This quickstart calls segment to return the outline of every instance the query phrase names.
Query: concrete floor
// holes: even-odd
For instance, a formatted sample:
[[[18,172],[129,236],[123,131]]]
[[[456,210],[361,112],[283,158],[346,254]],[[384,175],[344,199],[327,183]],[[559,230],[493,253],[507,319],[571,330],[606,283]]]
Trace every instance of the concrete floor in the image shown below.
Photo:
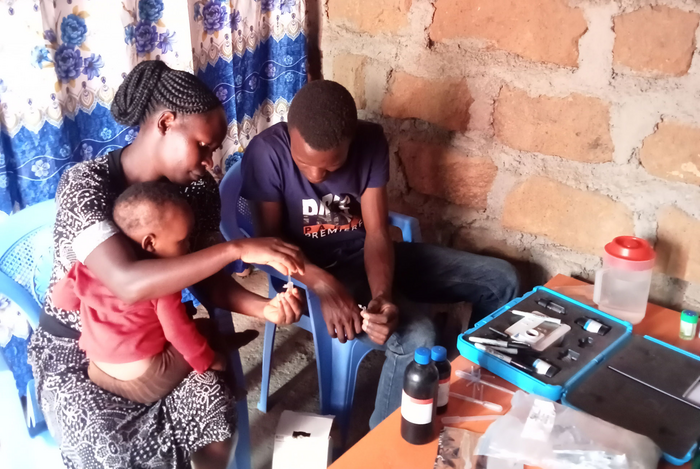
[[[238,314],[234,314],[234,321],[237,332],[253,328],[261,333],[255,340],[240,350],[242,363],[248,391],[248,403],[251,432],[252,462],[253,469],[269,469],[271,465],[275,431],[280,416],[283,410],[319,413],[319,399],[314,347],[311,333],[294,326],[279,327],[277,332],[272,366],[268,412],[264,413],[257,409],[260,392],[264,324],[257,320]],[[355,444],[369,429],[368,423],[374,404],[376,389],[384,358],[382,352],[371,352],[362,362],[358,375],[351,427],[349,438],[349,445]],[[268,288],[266,275],[257,270],[247,277],[238,279],[247,289],[266,296]]]
[[[264,323],[239,314],[234,314],[234,321],[237,332],[253,328],[261,333],[256,339],[240,350],[243,368],[246,378],[251,435],[253,469],[269,469],[271,465],[275,431],[282,410],[319,413],[318,385],[313,341],[310,333],[294,326],[279,327],[277,332],[273,357],[268,412],[264,413],[257,409],[260,391]],[[352,446],[369,431],[369,418],[372,412],[384,356],[382,352],[373,351],[363,360],[358,373],[348,447]],[[237,279],[245,288],[267,297],[267,276],[258,270],[247,277]],[[443,327],[450,339],[445,341],[452,344],[464,321],[453,318],[468,318],[469,311],[457,306],[448,317],[452,318]],[[456,356],[454,348],[449,355]],[[332,435],[338,432],[335,428]]]

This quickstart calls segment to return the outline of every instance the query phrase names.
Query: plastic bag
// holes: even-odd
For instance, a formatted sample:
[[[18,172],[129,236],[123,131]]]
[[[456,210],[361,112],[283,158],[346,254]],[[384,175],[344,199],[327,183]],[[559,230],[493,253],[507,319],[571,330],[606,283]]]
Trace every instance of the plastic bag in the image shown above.
[[[479,438],[481,434],[472,432],[464,429],[449,427],[444,427],[440,434],[439,441],[438,452],[433,469],[472,469],[472,457]]]
[[[523,469],[522,464],[515,463],[482,456],[474,456],[475,449],[478,441],[482,434],[473,432],[460,428],[444,427],[440,434],[438,452],[433,469]]]
[[[508,461],[485,457],[487,456],[476,456],[476,460],[474,469],[523,469],[523,465],[512,461]]]
[[[492,424],[480,440],[475,454],[518,462],[547,469],[656,469],[661,454],[660,450],[652,440],[645,436],[637,434],[582,412],[566,407],[543,398],[518,391],[513,397],[511,410]]]

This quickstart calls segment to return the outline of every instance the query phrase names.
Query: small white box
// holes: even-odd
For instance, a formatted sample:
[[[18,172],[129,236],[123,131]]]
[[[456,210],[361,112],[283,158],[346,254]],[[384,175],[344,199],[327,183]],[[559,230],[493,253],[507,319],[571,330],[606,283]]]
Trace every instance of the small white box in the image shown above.
[[[288,411],[283,411],[276,431],[273,455],[272,469],[324,469],[330,464],[332,447],[330,433],[333,420],[333,416],[322,416],[314,414]]]

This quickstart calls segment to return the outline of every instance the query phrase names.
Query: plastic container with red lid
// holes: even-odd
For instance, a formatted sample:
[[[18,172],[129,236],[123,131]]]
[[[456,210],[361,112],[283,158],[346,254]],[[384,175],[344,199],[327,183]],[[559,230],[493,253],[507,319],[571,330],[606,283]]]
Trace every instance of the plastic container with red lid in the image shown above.
[[[652,247],[646,240],[631,236],[619,236],[605,246],[603,257],[603,268],[596,273],[594,296],[594,300],[598,305],[599,309],[614,316],[637,325],[645,316],[654,264],[656,255]]]

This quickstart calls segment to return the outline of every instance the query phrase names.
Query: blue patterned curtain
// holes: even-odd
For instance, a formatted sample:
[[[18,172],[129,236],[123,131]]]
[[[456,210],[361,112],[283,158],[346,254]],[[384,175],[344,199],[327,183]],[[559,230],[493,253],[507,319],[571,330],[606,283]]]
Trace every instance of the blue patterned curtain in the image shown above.
[[[119,126],[111,119],[109,108],[117,88],[134,65],[143,60],[162,60],[172,67],[195,73],[211,87],[224,105],[230,127],[221,151],[215,157],[215,175],[220,177],[231,164],[239,158],[250,139],[263,129],[285,118],[291,98],[306,81],[306,38],[304,34],[306,7],[304,0],[63,0],[0,0],[0,234],[3,219],[18,210],[53,197],[61,174],[71,166],[129,144],[138,133],[138,129]],[[21,363],[25,347],[24,326],[16,321],[9,302],[0,299],[0,346]]]
[[[231,1],[141,0],[108,1],[72,0],[0,0],[0,211],[6,214],[53,197],[58,180],[64,170],[77,162],[95,157],[130,143],[138,130],[121,128],[109,117],[109,107],[117,88],[128,71],[141,60],[160,59],[173,67],[195,72],[215,91],[225,106],[230,126],[222,153],[217,157],[219,175],[237,158],[254,135],[264,128],[285,118],[293,94],[306,82],[306,39],[304,35],[305,2],[301,0],[235,0]]]
[[[224,144],[224,151],[219,171],[225,171],[233,162],[238,160],[247,143],[261,130],[285,118],[292,98],[298,89],[306,83],[306,40],[304,33],[305,2],[300,0],[262,0],[253,2],[249,0],[235,3],[234,9],[229,9],[226,4],[212,1],[194,3],[194,17],[193,42],[198,44],[193,55],[193,66],[199,76],[209,85],[224,104],[230,124],[228,137]]]

